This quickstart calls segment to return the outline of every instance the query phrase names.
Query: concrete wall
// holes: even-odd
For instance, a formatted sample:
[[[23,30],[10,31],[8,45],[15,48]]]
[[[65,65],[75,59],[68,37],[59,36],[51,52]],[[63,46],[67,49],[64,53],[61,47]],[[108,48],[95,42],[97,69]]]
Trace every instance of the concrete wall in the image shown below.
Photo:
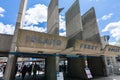
[[[67,38],[55,35],[54,35],[43,33],[33,31],[25,30],[20,29],[19,31],[17,43],[18,50],[24,52],[29,52],[33,53],[31,52],[35,53],[40,51],[51,53],[53,52],[54,54],[54,51],[60,52],[60,51],[65,49],[67,44]]]
[[[96,17],[95,11],[93,7],[87,11],[82,17],[82,22],[83,28],[82,39],[88,41],[96,42],[101,43],[101,37],[100,36],[98,27]],[[90,57],[92,58],[88,58],[88,64],[94,78],[95,77],[102,76],[106,76],[106,69],[104,57],[96,57],[98,58]],[[98,66],[98,62],[99,64],[101,66]]]
[[[58,0],[51,0],[51,1],[48,7],[48,11],[47,24],[47,33],[54,34],[59,34],[59,13],[58,4]]]
[[[85,13],[82,17],[83,33],[82,35],[84,36],[82,36],[84,41],[85,40],[96,42],[100,42],[101,44],[101,41],[98,27],[96,19],[95,11],[93,7]]]
[[[95,11],[93,7],[87,11],[82,17],[82,22],[83,28],[82,39],[88,41],[96,42],[101,43],[101,37],[100,36],[98,27],[96,17]],[[90,69],[93,76],[94,77],[102,76],[106,76],[106,70],[105,61],[103,57],[96,57],[98,58],[90,57],[92,58],[88,58],[88,64]],[[98,62],[99,64],[101,66],[98,66]]]
[[[81,30],[82,32],[82,26],[81,17],[80,13],[79,0],[76,0],[70,8],[66,13],[66,33],[67,37],[71,38],[69,39],[67,47],[73,47],[75,44],[75,39],[82,39],[82,35]],[[72,58],[68,58],[68,75],[69,77],[73,77],[85,79],[86,77],[85,71],[84,70],[85,66],[84,59],[82,58],[78,58],[76,59]]]
[[[77,34],[81,31],[82,31],[82,25],[80,13],[79,0],[76,0],[74,3],[69,9],[66,13],[65,15],[66,19],[66,34],[69,38],[69,35],[71,37]]]
[[[87,55],[92,54],[100,54],[101,52],[101,45],[97,43],[93,42],[86,41],[80,40],[76,40],[75,43],[74,47],[75,46],[74,48],[76,52],[80,52],[77,54],[81,54],[79,53],[84,54],[89,54]]]
[[[10,51],[10,50],[12,39],[13,36],[11,35],[4,34],[0,34],[0,52],[6,52]]]
[[[70,33],[72,36],[68,42],[68,47],[72,47],[75,43],[75,39],[79,39],[83,40],[90,41],[101,44],[101,40],[97,24],[95,12],[94,8],[91,8],[90,10],[85,13],[82,17],[82,23],[83,31],[79,30],[81,29],[77,27],[76,28],[72,28],[75,26],[80,23],[78,22],[80,21],[76,21],[77,23],[74,22],[74,20],[73,20],[74,24],[73,26],[72,22],[69,23],[72,25],[68,26],[68,25],[65,27],[71,27],[66,29],[68,29],[67,33],[68,35],[66,36],[69,36]],[[99,57],[95,58],[93,56],[90,58],[88,58],[88,66],[90,69],[93,76],[93,77],[104,76],[106,75],[106,71],[104,59],[103,57]],[[73,77],[86,78],[87,78],[85,73],[84,70],[85,70],[83,66],[85,65],[85,59],[84,61],[81,57],[80,59],[76,59],[77,62],[76,63],[74,59],[68,59],[68,70],[69,76]],[[69,19],[68,17],[68,22],[69,20],[71,21],[70,17]],[[71,10],[71,13],[73,12],[74,14],[74,11]],[[99,64],[101,66],[98,66],[98,62]],[[69,14],[69,16],[72,15],[72,14]],[[70,22],[66,23],[67,24]],[[84,62],[81,62],[82,61]],[[80,70],[82,71],[79,71]]]
[[[111,45],[106,45],[106,46],[104,50],[104,54],[109,55],[119,55],[120,51],[120,47]]]

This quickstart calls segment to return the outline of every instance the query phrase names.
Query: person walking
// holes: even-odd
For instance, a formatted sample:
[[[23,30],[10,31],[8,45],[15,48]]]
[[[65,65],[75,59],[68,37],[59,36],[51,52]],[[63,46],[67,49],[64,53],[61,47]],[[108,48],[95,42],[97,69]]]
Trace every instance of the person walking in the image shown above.
[[[4,74],[6,69],[6,65],[7,64],[3,65],[3,76]]]
[[[6,68],[6,64],[4,64],[3,67],[3,78],[4,80],[4,76]]]
[[[18,64],[16,64],[14,75],[14,80],[18,71]]]
[[[35,63],[33,67],[33,77],[36,77],[36,75],[38,67],[36,63]]]
[[[27,66],[25,64],[22,68],[21,72],[22,74],[22,80],[24,80],[27,70]]]
[[[28,66],[28,75],[31,76],[32,70],[32,64]]]

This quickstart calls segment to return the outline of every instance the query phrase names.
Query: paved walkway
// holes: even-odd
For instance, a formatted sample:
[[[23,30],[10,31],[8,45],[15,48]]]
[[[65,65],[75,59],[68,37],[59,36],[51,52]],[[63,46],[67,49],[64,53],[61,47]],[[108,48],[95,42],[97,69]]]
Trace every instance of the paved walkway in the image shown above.
[[[113,76],[104,77],[93,79],[90,80],[120,80],[120,75],[111,75]],[[40,75],[40,74],[35,77],[37,78],[35,78],[31,76],[30,78],[30,76],[26,76],[24,80],[45,80],[44,77],[44,75]],[[77,79],[66,78],[66,79],[63,80],[80,80],[82,79]],[[20,76],[19,78],[18,75],[15,80],[22,80]],[[0,79],[1,80],[3,80],[1,76]]]
[[[120,75],[110,75],[112,76],[98,78],[94,79],[90,79],[93,80],[120,80]],[[65,79],[66,80],[82,80],[80,79],[69,79],[71,78],[67,79],[69,78]]]
[[[120,80],[120,75],[114,75],[106,77],[105,77],[94,79],[92,80]]]

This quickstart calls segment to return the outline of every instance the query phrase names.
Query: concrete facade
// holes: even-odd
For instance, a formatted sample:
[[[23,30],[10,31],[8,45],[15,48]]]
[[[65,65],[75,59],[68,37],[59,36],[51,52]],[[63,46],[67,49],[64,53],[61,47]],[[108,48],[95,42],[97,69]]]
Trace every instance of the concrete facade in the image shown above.
[[[13,35],[0,34],[0,51],[3,52],[9,52],[10,50],[12,40],[13,36]]]
[[[95,42],[96,43],[100,43],[101,45],[101,41],[99,32],[96,19],[95,11],[93,7],[85,13],[80,20],[77,21],[76,20],[76,24],[72,25],[72,27],[74,26],[74,28],[68,28],[67,25],[69,22],[67,23],[66,21],[66,29],[69,30],[65,32],[68,32],[65,34],[69,34],[73,35],[68,42],[68,47],[70,47],[71,45],[71,48],[74,43],[75,45],[75,39],[79,39],[87,41]],[[75,60],[80,64],[76,64],[74,63],[75,59],[68,59],[68,63],[69,65],[67,66],[72,68],[68,69],[68,72],[69,76],[82,78],[83,79],[87,79],[87,75],[86,74],[84,71],[85,71],[85,67],[87,67],[87,66],[82,67],[84,66],[82,65],[86,65],[85,61],[89,62],[88,63],[88,68],[90,69],[93,75],[93,77],[102,76],[106,75],[106,71],[104,59],[103,57],[92,57],[92,55],[90,59],[89,55],[87,61],[85,58],[84,60],[84,55],[81,59],[81,57]],[[67,18],[66,20],[72,20],[67,16],[71,16],[68,14],[68,12],[70,13],[71,12],[72,13],[73,11],[74,15],[78,13],[74,13],[75,10],[73,9],[76,9],[76,11],[79,11],[80,8],[78,7],[79,5],[74,6],[74,3],[72,6],[76,7],[72,9],[73,8],[69,8],[72,10],[69,12],[69,10],[68,10],[66,17],[67,15],[66,19]],[[78,28],[77,26],[78,24],[81,19],[82,21],[83,22],[79,25],[83,25],[81,27],[81,29],[84,29],[82,30],[80,30],[80,26]],[[98,66],[98,64],[99,62],[101,66]],[[83,75],[81,76],[80,77],[80,72]],[[73,17],[75,18],[75,16],[72,16]],[[73,33],[76,32],[76,34]],[[70,72],[73,71],[75,72]],[[80,0],[76,0],[78,1]],[[81,62],[82,61],[84,62]],[[93,65],[95,66],[92,66]],[[79,71],[80,70],[82,71]]]
[[[47,25],[47,33],[50,34],[55,35],[59,35],[59,11],[58,4],[58,0],[51,0],[49,6],[48,5],[48,10]],[[57,79],[56,75],[59,70],[59,57],[53,56],[48,56],[45,60],[45,74],[46,78],[45,76],[46,80],[57,80]]]
[[[48,11],[47,24],[47,33],[57,35],[55,34],[59,35],[59,13],[58,4],[58,0],[51,0],[49,6],[48,7]]]
[[[74,47],[75,45],[74,49],[75,47],[75,51],[77,51],[82,54],[84,55],[85,54],[89,54],[87,55],[92,54],[98,54],[98,56],[101,52],[101,44],[89,42],[90,41],[77,40],[76,39],[75,43]]]
[[[73,4],[68,11],[67,10],[65,17],[66,15],[66,33],[67,37],[68,37],[70,38],[68,42],[67,48],[71,47],[75,45],[75,41],[77,41],[74,39],[82,39],[82,32],[83,30],[81,17],[79,4],[79,0],[76,0]],[[76,58],[78,59],[73,58],[69,58],[67,59],[68,61],[68,76],[71,77],[75,77],[83,79],[87,79],[87,77],[85,73],[85,70],[84,70],[86,66],[85,67],[85,62],[84,57],[80,57],[82,58]]]
[[[94,42],[99,43],[101,44],[101,40],[98,27],[97,22],[97,21],[94,8],[93,7],[87,11],[82,17],[83,32],[82,34],[83,40]],[[93,77],[104,76],[106,76],[106,68],[104,58],[105,57],[102,56],[98,57],[88,57],[88,65],[93,75]],[[98,62],[99,64],[102,66],[98,66]],[[94,67],[93,65],[94,62]],[[102,47],[101,48],[102,50]]]
[[[85,13],[82,17],[83,33],[82,34],[83,40],[92,41],[93,42],[97,42],[101,43],[101,40],[98,27],[96,17],[94,8],[93,7]]]
[[[106,75],[106,71],[104,59],[105,59],[104,56],[95,57],[93,56],[87,56],[88,54],[95,53],[100,53],[101,49],[99,46],[97,49],[96,45],[98,45],[91,42],[93,42],[101,44],[101,41],[99,32],[97,24],[95,12],[94,8],[92,8],[81,17],[80,13],[79,0],[76,0],[75,2],[67,12],[66,15],[66,20],[67,36],[68,38],[62,37],[59,36],[59,17],[58,0],[51,0],[50,4],[48,8],[48,19],[47,30],[47,34],[43,33],[34,32],[34,31],[23,30],[19,29],[22,28],[24,13],[25,15],[25,9],[27,2],[27,0],[21,0],[21,4],[20,7],[16,24],[15,31],[13,36],[1,35],[0,34],[0,38],[2,38],[4,39],[2,40],[0,40],[0,46],[4,45],[6,46],[0,47],[1,52],[3,49],[3,53],[5,51],[15,52],[19,51],[20,52],[31,52],[36,53],[40,51],[40,52],[54,54],[58,53],[66,48],[66,44],[68,49],[72,47],[75,49],[73,50],[77,52],[73,54],[75,54],[82,53],[81,57],[74,59],[76,58],[68,58],[68,76],[73,77],[75,77],[83,79],[88,79],[86,74],[85,72],[85,68],[87,67],[90,69],[93,76],[93,77],[104,76]],[[59,57],[53,56],[47,56],[45,62],[46,63],[45,72],[46,80],[56,80],[56,72],[59,71]],[[12,54],[9,54],[8,59],[7,66],[5,74],[5,80],[13,80],[15,75],[14,74],[15,69],[15,65],[17,61],[17,56]],[[68,44],[67,46],[67,39],[69,38]],[[83,49],[83,46],[85,49],[87,45],[87,50]],[[92,49],[93,50],[89,50],[91,47],[92,45]],[[85,41],[91,41],[90,43]],[[56,43],[55,44],[53,43],[52,42],[52,41]],[[71,52],[68,50],[69,53],[66,54],[68,54]],[[2,41],[5,39],[5,41],[6,42]],[[57,41],[54,40],[58,39],[57,40]],[[59,43],[63,42],[62,43],[62,44]],[[92,51],[94,50],[95,48],[95,51]],[[4,43],[7,42],[9,43]],[[8,44],[9,46],[6,45]],[[83,40],[83,44],[82,42]],[[99,62],[99,66],[98,64]]]
[[[106,45],[105,50],[104,48],[105,59],[107,71],[107,75],[118,74],[120,74],[120,56],[119,55],[120,51],[120,47],[111,45]]]
[[[60,51],[65,49],[67,44],[67,38],[61,36],[55,35],[44,33],[32,31],[20,29],[19,30],[17,42],[17,51],[20,52],[35,53],[36,53],[40,52],[45,54],[46,53],[51,53],[49,54],[60,52]]]
[[[13,36],[11,45],[10,50],[10,52],[16,52],[17,50],[16,43],[17,45],[17,40],[18,32],[20,31],[18,31],[23,25],[23,20],[25,13],[27,2],[27,0],[21,0],[20,6],[17,19],[15,27],[14,35]],[[15,76],[15,68],[16,66],[15,65],[17,61],[17,56],[12,54],[9,54],[8,59],[8,60],[5,72],[4,76],[4,80],[14,80]]]
[[[79,33],[81,30],[82,32],[82,26],[81,15],[80,17],[81,14],[80,13],[79,0],[76,0],[66,13],[65,15],[66,19],[66,36],[68,37],[72,37]]]

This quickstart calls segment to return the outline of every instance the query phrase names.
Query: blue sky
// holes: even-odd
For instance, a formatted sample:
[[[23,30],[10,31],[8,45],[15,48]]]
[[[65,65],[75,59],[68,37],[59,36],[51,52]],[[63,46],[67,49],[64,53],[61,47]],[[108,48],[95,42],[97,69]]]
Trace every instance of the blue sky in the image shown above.
[[[99,30],[101,36],[105,35],[109,35],[110,36],[110,40],[109,40],[111,44],[115,44],[116,42],[120,37],[120,4],[119,6],[120,2],[119,0],[80,0],[80,5],[81,15],[82,15],[88,10],[92,7],[94,7],[96,12],[96,14]],[[23,28],[26,29],[38,31],[42,32],[46,32],[46,28],[47,14],[47,7],[50,1],[51,0],[28,0],[28,3],[25,18],[25,23]],[[0,0],[0,33],[7,34],[13,34],[15,24],[19,7],[20,1],[21,0]],[[65,13],[75,0],[59,0],[59,7],[64,7],[64,9],[60,14],[60,35],[65,35]]]

